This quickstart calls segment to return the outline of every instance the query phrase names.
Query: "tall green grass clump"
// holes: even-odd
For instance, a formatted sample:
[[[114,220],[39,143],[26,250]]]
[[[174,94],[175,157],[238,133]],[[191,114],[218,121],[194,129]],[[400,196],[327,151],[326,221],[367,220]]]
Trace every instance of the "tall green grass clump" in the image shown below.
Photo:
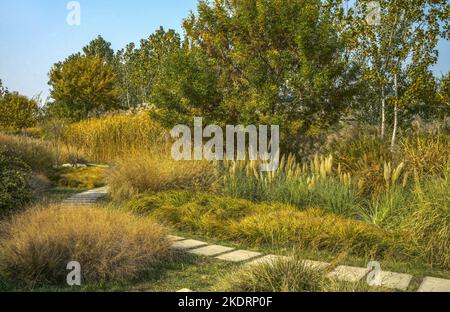
[[[324,271],[310,266],[303,260],[296,256],[277,259],[271,262],[244,266],[236,272],[232,272],[226,275],[215,285],[214,289],[218,291],[237,292],[358,292],[381,291],[387,291],[378,287],[372,288],[364,282],[356,283],[341,282],[326,278]]]
[[[259,162],[253,161],[224,162],[222,170],[224,187],[224,194],[238,198],[244,198],[254,201],[265,201],[287,203],[301,208],[309,206],[317,206],[331,212],[348,216],[356,216],[360,211],[358,194],[352,187],[352,181],[350,175],[342,173],[339,169],[333,173],[333,157],[316,156],[308,163],[297,163],[293,155],[281,159],[279,168],[272,172],[259,172]]]
[[[406,216],[402,224],[402,228],[414,242],[407,247],[412,249],[419,247],[425,261],[431,265],[436,265],[444,267],[448,269],[450,265],[450,177],[448,171],[441,177],[432,177],[422,182],[416,179],[415,184],[413,201],[410,202],[411,208],[410,214]]]

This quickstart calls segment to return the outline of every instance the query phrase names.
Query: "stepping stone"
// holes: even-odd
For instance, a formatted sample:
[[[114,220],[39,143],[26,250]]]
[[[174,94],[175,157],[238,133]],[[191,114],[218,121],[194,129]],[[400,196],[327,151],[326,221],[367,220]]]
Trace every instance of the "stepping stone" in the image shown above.
[[[194,292],[191,290],[186,288],[182,288],[184,289],[181,289],[175,292]]]
[[[408,287],[413,277],[412,275],[392,272],[386,271],[382,271],[381,274],[381,286],[388,288],[395,289],[403,290],[407,290]]]
[[[320,270],[320,271],[324,270],[331,265],[330,264],[330,263],[323,262],[319,261],[309,260],[303,260],[305,266],[315,270]]]
[[[93,204],[99,199],[107,195],[108,191],[108,187],[101,187],[103,188],[99,188],[87,191],[82,193],[76,194],[68,198],[63,201],[64,204],[77,205],[88,205]]]
[[[369,269],[365,268],[355,267],[340,265],[327,275],[328,278],[335,279],[342,281],[353,282],[359,282],[369,271]]]
[[[214,258],[226,261],[235,262],[240,262],[250,260],[250,259],[258,257],[262,255],[261,253],[257,252],[242,250],[238,250],[215,257]]]
[[[202,246],[207,245],[207,243],[196,240],[190,239],[185,240],[177,241],[173,242],[172,247],[178,249],[190,249]]]
[[[446,279],[430,277],[425,277],[422,282],[418,290],[418,292],[450,292],[450,280]]]
[[[277,261],[282,260],[286,260],[290,259],[290,257],[274,255],[265,255],[267,256],[261,257],[248,263],[245,265],[252,266],[266,264],[273,264]]]
[[[167,238],[171,241],[176,241],[185,240],[185,238],[177,236],[171,235],[167,235]]]
[[[220,254],[234,250],[234,248],[217,245],[208,245],[210,246],[202,247],[197,249],[191,250],[189,252],[197,255],[208,256],[216,256]]]

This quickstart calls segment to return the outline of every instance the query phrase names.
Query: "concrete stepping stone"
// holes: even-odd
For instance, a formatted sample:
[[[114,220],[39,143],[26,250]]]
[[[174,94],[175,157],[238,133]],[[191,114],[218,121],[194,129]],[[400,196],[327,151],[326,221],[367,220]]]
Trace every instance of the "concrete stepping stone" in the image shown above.
[[[254,260],[249,262],[245,265],[252,266],[266,264],[273,264],[277,261],[290,259],[290,257],[285,256],[271,255],[267,255]]]
[[[318,261],[310,260],[303,260],[304,265],[309,268],[316,270],[322,271],[329,267],[330,265],[330,263]]]
[[[328,278],[340,280],[340,281],[353,282],[355,283],[360,281],[369,271],[369,269],[365,268],[356,267],[340,265],[327,275]]]
[[[235,262],[241,262],[245,261],[261,256],[262,254],[258,252],[249,251],[245,250],[236,250],[216,257],[214,258],[226,261]]]
[[[172,247],[176,249],[190,249],[202,246],[207,245],[207,243],[200,241],[191,239],[187,239],[187,240],[176,241],[172,243]]]
[[[171,235],[167,235],[167,238],[171,241],[176,241],[185,240],[185,238],[178,236]]]
[[[386,271],[382,271],[381,274],[381,286],[388,288],[402,290],[407,290],[408,287],[413,277],[412,275],[392,272]]]
[[[446,279],[430,277],[425,277],[422,282],[418,290],[418,292],[450,292],[450,280]]]
[[[181,289],[175,292],[193,292],[193,291],[187,288],[182,288],[184,289]]]
[[[98,200],[103,197],[107,195],[108,191],[108,187],[102,187],[96,189],[90,190],[82,193],[76,194],[68,198],[63,201],[63,204],[82,205],[88,205],[93,204]]]
[[[191,250],[189,252],[197,255],[208,256],[216,256],[220,254],[234,250],[234,248],[218,245],[210,245],[208,246],[207,246]]]

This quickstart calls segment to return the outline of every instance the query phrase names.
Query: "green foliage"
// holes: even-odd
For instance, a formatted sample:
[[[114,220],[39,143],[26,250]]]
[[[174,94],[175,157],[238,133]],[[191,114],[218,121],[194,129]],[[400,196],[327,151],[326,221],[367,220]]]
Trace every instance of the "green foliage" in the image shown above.
[[[92,57],[76,55],[68,58],[63,62],[55,64],[49,73],[50,79],[49,83],[52,88],[51,95],[54,100],[48,107],[49,113],[58,117],[62,117],[77,120],[88,117],[89,115],[101,113],[118,107],[118,101],[119,91],[116,85],[116,76],[113,66],[105,63],[100,57]]]
[[[1,216],[10,212],[18,210],[24,207],[31,199],[31,191],[27,183],[27,179],[29,171],[29,167],[19,159],[7,155],[0,149],[0,216]]]
[[[110,64],[112,64],[114,56],[114,52],[111,47],[111,43],[108,42],[104,40],[102,36],[99,35],[96,39],[92,40],[87,46],[83,47],[83,51],[85,56],[92,58],[98,58],[102,59],[105,63]]]
[[[26,97],[15,92],[13,93],[7,93],[0,97],[0,128],[10,130],[19,130],[25,128],[34,126],[36,123],[39,111],[38,105],[35,100],[31,100]]]

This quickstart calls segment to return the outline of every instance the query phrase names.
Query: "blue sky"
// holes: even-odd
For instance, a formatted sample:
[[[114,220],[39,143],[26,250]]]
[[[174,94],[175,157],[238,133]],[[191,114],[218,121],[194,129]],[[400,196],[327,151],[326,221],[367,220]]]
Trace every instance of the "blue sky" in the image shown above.
[[[81,7],[81,26],[69,26],[66,22],[66,18],[69,12],[66,8],[68,0],[0,0],[0,78],[10,91],[17,91],[30,97],[42,92],[44,97],[48,95],[47,74],[51,66],[56,62],[64,59],[69,55],[79,51],[91,40],[99,34],[112,43],[112,47],[116,50],[121,48],[130,42],[138,43],[141,38],[146,38],[161,25],[166,28],[173,28],[180,32],[182,19],[186,17],[190,10],[195,10],[197,0],[79,0]],[[434,68],[435,74],[439,76],[446,73],[450,70],[450,41],[441,41],[439,45],[440,55],[439,62]]]

